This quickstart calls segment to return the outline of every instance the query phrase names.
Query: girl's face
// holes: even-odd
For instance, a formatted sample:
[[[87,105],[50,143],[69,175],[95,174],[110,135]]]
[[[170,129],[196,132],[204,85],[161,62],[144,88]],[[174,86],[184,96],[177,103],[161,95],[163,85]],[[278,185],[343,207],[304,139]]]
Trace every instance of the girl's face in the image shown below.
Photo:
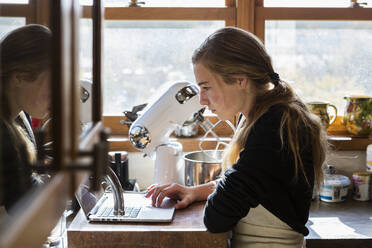
[[[237,83],[230,84],[226,84],[220,76],[213,73],[201,64],[194,64],[194,72],[196,80],[200,88],[200,104],[205,105],[222,120],[226,120],[231,119],[238,113],[242,111],[244,102],[242,101],[243,91],[237,79]]]
[[[16,95],[18,102],[19,107],[33,117],[43,119],[50,111],[51,94],[50,85],[50,73],[48,70],[39,74],[35,81],[30,82],[23,80],[19,81],[17,87],[17,91]]]

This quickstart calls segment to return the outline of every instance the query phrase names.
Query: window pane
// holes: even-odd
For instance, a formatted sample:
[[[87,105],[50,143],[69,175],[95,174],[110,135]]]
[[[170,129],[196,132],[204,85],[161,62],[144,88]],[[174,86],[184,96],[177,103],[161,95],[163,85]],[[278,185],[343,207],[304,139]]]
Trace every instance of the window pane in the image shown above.
[[[342,98],[346,95],[372,95],[372,85],[371,81],[372,75],[372,22],[342,21],[266,21],[266,29],[265,44],[272,57],[275,68],[282,78],[292,82],[299,95],[306,101],[329,101],[337,106],[339,111],[339,115],[343,114],[345,102]]]
[[[26,21],[25,18],[5,17],[0,17],[0,39],[4,37],[7,33],[19,27],[24,26]]]
[[[82,134],[84,135],[86,130],[88,130],[92,121],[92,66],[93,66],[92,62],[93,50],[92,52],[93,40],[93,28],[92,19],[80,19],[79,34],[80,35],[79,40],[80,51],[79,54],[79,75],[81,90],[81,99],[85,99],[80,101],[80,120],[82,128]]]
[[[80,19],[80,25],[79,29],[80,35],[79,39],[80,47],[79,59],[80,69],[80,79],[87,79],[92,80],[92,61],[93,53],[92,49],[93,45],[93,28],[92,19]]]
[[[141,4],[141,6],[146,7],[225,7],[225,0],[159,0],[138,0],[138,2],[145,2],[145,5]],[[124,7],[128,6],[130,0],[104,0],[104,4],[105,6],[116,7]],[[80,0],[80,4],[85,5],[92,5],[92,0]]]
[[[350,0],[325,0],[295,0],[297,1],[291,0],[264,0],[264,6],[267,7],[349,7],[350,5]],[[367,1],[362,1],[365,2]]]
[[[104,21],[104,78],[103,99],[104,103],[103,108],[106,115],[113,114],[122,115],[123,110],[130,110],[135,105],[146,103],[157,93],[160,87],[167,83],[186,80],[191,82],[195,81],[192,69],[191,58],[193,52],[210,33],[219,28],[224,26],[224,21]],[[87,77],[91,77],[91,67],[88,66],[91,61],[90,51],[91,47],[89,28],[88,27],[88,21],[82,26],[83,32],[82,38],[87,40],[81,48],[83,56],[86,55],[83,59],[84,68],[82,74]]]

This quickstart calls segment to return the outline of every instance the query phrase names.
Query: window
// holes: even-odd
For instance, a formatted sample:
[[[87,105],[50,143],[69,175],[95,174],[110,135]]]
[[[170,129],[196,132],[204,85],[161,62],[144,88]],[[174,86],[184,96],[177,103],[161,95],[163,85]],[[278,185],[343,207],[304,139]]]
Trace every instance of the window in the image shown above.
[[[168,83],[184,80],[195,82],[191,61],[192,51],[211,33],[217,29],[226,25],[236,26],[236,15],[235,1],[229,0],[211,0],[193,1],[185,0],[165,1],[145,0],[146,4],[144,7],[127,7],[129,1],[117,1],[105,1],[104,40],[103,62],[104,66],[103,77],[103,103],[104,125],[111,129],[110,149],[119,150],[136,151],[126,137],[128,126],[119,124],[124,118],[123,111],[130,110],[136,105],[150,102],[158,91]],[[80,56],[81,65],[80,74],[82,78],[91,78],[91,28],[92,24],[90,19],[91,15],[90,6],[93,1],[85,0],[79,0],[83,7],[83,19],[80,28],[81,39]],[[231,128],[227,124],[218,126],[215,130],[222,138],[231,135]],[[198,139],[189,139],[183,142],[185,150],[195,150],[198,145]],[[214,147],[216,142],[210,140],[210,147]],[[211,117],[212,124],[216,122],[216,118]]]
[[[105,21],[104,38],[104,78],[105,82],[103,99],[104,99],[103,111],[104,115],[119,115],[125,110],[131,110],[132,106],[148,102],[153,96],[157,94],[162,86],[167,83],[179,81],[195,81],[192,69],[191,58],[192,52],[204,40],[206,36],[224,25],[224,21]]]
[[[275,68],[280,74],[283,79],[289,79],[300,96],[306,101],[328,101],[336,105],[340,115],[343,115],[343,111],[345,104],[343,97],[346,95],[367,95],[372,93],[372,84],[370,79],[372,75],[372,21],[266,21],[265,26],[265,45],[272,57]]]
[[[131,110],[133,106],[149,102],[152,97],[159,92],[159,88],[170,82],[183,81],[194,82],[191,60],[192,53],[208,35],[217,29],[229,24],[235,24],[235,8],[225,7],[226,0],[182,1],[146,1],[147,8],[140,7],[119,7],[121,2],[123,6],[127,1],[105,1],[104,40],[104,61],[103,114],[121,116],[124,110]],[[81,63],[82,67],[81,76],[85,78],[91,78],[91,46],[85,44],[91,44],[91,21],[84,18],[81,22]],[[86,5],[92,4],[92,1],[83,0],[79,3]],[[189,6],[198,8],[190,10]],[[86,14],[85,18],[90,16]]]
[[[204,40],[206,36],[224,25],[223,21],[108,21],[104,21],[104,62],[103,111],[104,115],[121,115],[124,110],[130,110],[135,105],[146,103],[155,95],[162,86],[170,82],[185,81],[194,82],[191,60],[192,51]],[[91,48],[89,40],[91,37],[91,22],[85,18],[82,22],[82,36],[81,49],[82,59],[81,64],[83,68],[82,74],[84,78],[91,78]]]
[[[368,5],[363,8],[350,8],[350,0],[311,1],[305,0],[292,1],[288,0],[263,0],[249,1],[245,0],[203,1],[165,1],[145,0],[146,6],[131,8],[127,7],[129,0],[105,0],[104,63],[104,75],[103,110],[107,126],[111,128],[113,134],[125,134],[128,129],[118,124],[123,117],[122,111],[130,110],[132,106],[147,102],[158,88],[171,81],[184,80],[194,81],[190,60],[193,49],[210,33],[222,26],[237,26],[254,33],[263,41],[273,58],[274,66],[283,79],[287,79],[292,84],[305,101],[327,100],[337,105],[339,117],[343,115],[344,102],[343,96],[351,94],[370,94],[372,86],[369,82],[371,63],[371,49],[372,1],[368,0]],[[90,60],[82,59],[83,69],[82,75],[87,76],[91,75]],[[83,57],[89,57],[90,47],[83,44],[82,51]],[[82,29],[89,33],[90,21],[85,21]],[[89,18],[89,6],[84,6],[84,17]],[[90,5],[91,1],[81,0],[80,3]]]
[[[355,94],[371,95],[371,85],[367,78],[371,76],[370,70],[372,57],[371,45],[372,5],[372,1],[364,1],[369,5],[358,7],[351,5],[351,1],[338,0],[322,1],[318,0],[310,1],[260,0],[255,2],[254,17],[254,32],[265,44],[273,58],[274,67],[282,77],[294,85],[297,92],[305,101],[318,101],[326,100],[336,105],[338,109],[338,116],[335,122],[328,129],[329,135],[348,136],[347,131],[342,123],[345,103],[343,96]],[[366,146],[355,140],[355,144],[344,149],[359,149]],[[351,141],[348,137],[340,138],[344,141]]]

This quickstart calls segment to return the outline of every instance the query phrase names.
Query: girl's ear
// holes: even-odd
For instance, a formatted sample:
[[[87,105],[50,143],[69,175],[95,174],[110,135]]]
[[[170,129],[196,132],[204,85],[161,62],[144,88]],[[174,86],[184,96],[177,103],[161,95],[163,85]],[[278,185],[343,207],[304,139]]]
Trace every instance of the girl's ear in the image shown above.
[[[15,72],[17,73],[13,73],[12,77],[11,75],[11,79],[12,85],[13,83],[15,87],[22,87],[22,77],[18,74],[20,73]]]
[[[17,72],[13,74],[14,84],[15,82],[16,87],[22,87],[22,83],[25,81],[26,77],[25,73],[19,72]]]
[[[237,79],[238,81],[239,86],[243,89],[246,89],[247,88],[248,80],[246,77],[240,77]]]

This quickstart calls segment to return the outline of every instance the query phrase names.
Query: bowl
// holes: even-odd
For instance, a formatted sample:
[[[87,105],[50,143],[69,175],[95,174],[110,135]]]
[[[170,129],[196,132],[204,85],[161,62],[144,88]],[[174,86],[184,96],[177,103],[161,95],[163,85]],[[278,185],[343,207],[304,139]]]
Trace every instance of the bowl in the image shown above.
[[[223,150],[205,150],[201,151],[196,151],[190,152],[184,155],[185,165],[185,186],[194,186],[210,182],[217,179],[221,176],[222,168],[222,164]]]

